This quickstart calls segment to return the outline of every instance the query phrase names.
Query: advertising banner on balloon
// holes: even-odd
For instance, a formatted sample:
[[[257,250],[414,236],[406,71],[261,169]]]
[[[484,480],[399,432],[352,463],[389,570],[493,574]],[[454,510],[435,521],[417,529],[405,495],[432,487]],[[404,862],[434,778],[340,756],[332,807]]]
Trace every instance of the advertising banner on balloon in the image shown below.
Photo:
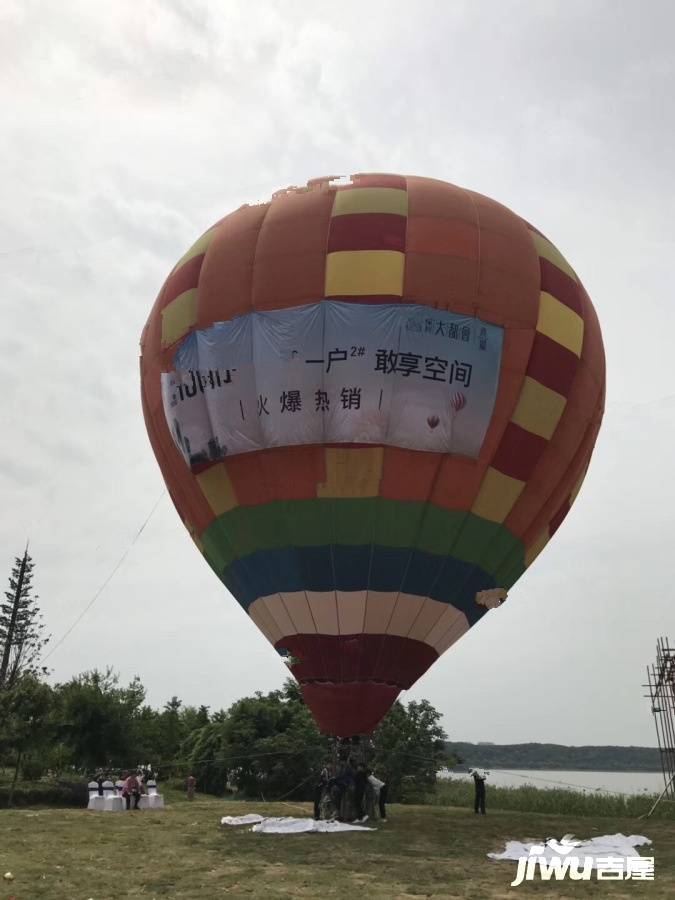
[[[364,304],[336,301],[324,301],[292,309],[251,313],[188,335],[176,352],[173,371],[162,374],[162,395],[167,422],[177,447],[191,467],[226,456],[277,446],[319,443],[379,444],[477,457],[489,424],[498,386],[503,337],[502,328],[477,319],[413,304]]]

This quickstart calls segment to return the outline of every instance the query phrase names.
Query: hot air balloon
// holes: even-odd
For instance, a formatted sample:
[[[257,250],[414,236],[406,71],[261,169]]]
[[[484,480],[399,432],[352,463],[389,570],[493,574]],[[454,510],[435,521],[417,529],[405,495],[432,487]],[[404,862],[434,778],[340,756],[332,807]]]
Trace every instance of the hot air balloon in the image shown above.
[[[275,648],[291,657],[291,667],[319,727],[327,734],[345,736],[370,733],[398,696],[504,597],[556,532],[576,497],[588,467],[604,408],[605,365],[601,333],[593,306],[572,266],[541,232],[494,200],[439,180],[364,173],[338,183],[329,177],[275,193],[269,203],[243,206],[208,229],[172,269],[152,309],[141,339],[141,383],[144,414],[150,440],[175,506],[205,560]]]

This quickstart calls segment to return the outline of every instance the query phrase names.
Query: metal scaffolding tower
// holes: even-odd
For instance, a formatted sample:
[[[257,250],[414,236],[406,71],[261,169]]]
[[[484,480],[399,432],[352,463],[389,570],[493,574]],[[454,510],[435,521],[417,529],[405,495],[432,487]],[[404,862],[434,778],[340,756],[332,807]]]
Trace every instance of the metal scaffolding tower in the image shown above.
[[[652,712],[654,716],[661,762],[664,779],[664,790],[649,814],[650,814],[661,799],[675,801],[675,648],[670,645],[667,638],[659,638],[657,642],[656,662],[647,667],[647,682],[645,686],[649,692],[646,696],[650,699]]]

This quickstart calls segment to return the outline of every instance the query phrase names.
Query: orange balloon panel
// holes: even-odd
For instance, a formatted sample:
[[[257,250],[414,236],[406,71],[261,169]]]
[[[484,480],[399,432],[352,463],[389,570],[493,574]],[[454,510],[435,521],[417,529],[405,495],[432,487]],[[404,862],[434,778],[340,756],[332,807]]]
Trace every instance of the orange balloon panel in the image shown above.
[[[206,560],[272,644],[286,655],[322,730],[343,736],[371,731],[403,688],[409,688],[437,658],[504,596],[561,524],[577,494],[588,467],[604,408],[605,365],[601,334],[592,304],[570,264],[546,237],[507,208],[479,194],[433,179],[368,173],[341,185],[324,178],[276,193],[268,203],[240,208],[209,229],[175,265],[155,302],[141,340],[142,403],[150,439],[175,506]]]

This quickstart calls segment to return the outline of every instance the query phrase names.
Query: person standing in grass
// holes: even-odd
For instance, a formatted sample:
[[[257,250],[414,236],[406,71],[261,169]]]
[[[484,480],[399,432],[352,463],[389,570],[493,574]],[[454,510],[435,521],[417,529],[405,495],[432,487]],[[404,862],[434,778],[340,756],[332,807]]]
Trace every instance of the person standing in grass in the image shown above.
[[[330,767],[330,763],[326,763],[321,770],[317,784],[315,785],[313,797],[314,809],[314,818],[316,821],[320,820],[321,814],[321,802],[324,792],[327,787],[331,777]]]
[[[387,784],[379,779],[371,772],[368,777],[368,781],[372,788],[375,796],[378,802],[380,818],[382,822],[387,822],[386,811],[386,805],[388,792],[388,788]]]
[[[354,785],[355,768],[351,756],[344,765],[341,772],[335,776],[329,779],[327,785],[335,810],[333,818],[340,818],[342,810],[344,796],[347,790]]]
[[[196,779],[191,773],[187,779],[187,798],[190,802],[194,800],[196,785]]]
[[[365,793],[367,782],[367,773],[364,763],[359,763],[354,776],[354,797],[357,815],[355,821],[363,823],[369,818],[365,811]]]
[[[475,814],[479,814],[479,808],[481,814],[485,816],[486,785],[485,787],[486,778],[489,773],[475,769],[470,769],[469,772],[472,776],[474,780],[475,789],[474,808]]]

